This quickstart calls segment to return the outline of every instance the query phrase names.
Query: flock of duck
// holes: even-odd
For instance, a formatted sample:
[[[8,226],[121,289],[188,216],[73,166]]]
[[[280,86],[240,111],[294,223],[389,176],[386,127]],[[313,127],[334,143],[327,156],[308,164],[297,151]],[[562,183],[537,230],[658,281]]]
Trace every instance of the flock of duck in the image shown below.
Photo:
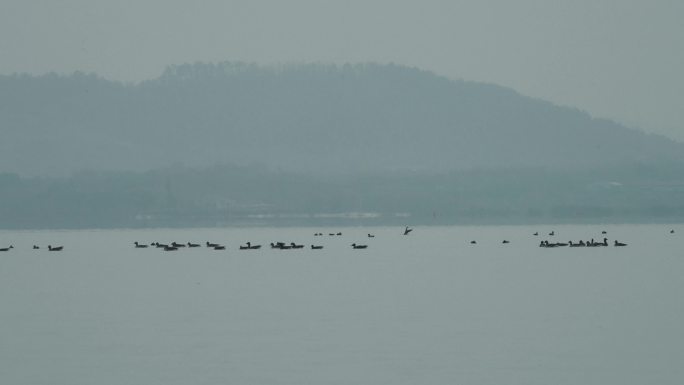
[[[539,247],[566,247],[564,246],[572,247],[592,247],[609,246],[607,238],[603,238],[603,242],[597,242],[592,239],[589,241],[585,242],[581,240],[577,242],[570,241],[566,243],[562,242],[556,242],[552,243],[547,240],[541,241]],[[613,246],[621,247],[622,246],[627,246],[627,244],[615,240]]]
[[[595,241],[592,237],[589,241],[580,240],[577,242],[570,241],[566,242],[549,242],[548,240],[544,240],[540,241],[539,247],[551,248],[560,247],[605,247],[609,246],[608,240],[605,236],[601,242]],[[613,246],[618,247],[623,247],[628,245],[617,240],[614,240]],[[551,236],[555,236],[555,231],[551,231],[548,235]],[[602,235],[607,234],[607,231],[602,231]],[[536,232],[532,235],[537,236],[540,234]],[[670,230],[670,233],[673,234],[675,230]]]
[[[183,243],[173,242],[169,244],[156,242],[149,244],[145,244],[135,241],[134,248],[145,248],[152,247],[168,251],[175,251],[184,248],[194,248],[201,247],[201,244],[191,242]],[[271,249],[287,250],[294,249],[302,249],[306,246],[292,242],[278,242],[270,242]],[[239,246],[238,250],[256,250],[262,247],[260,244],[253,244],[249,241],[244,244]],[[210,248],[216,250],[226,250],[226,246],[218,243],[206,241],[205,244],[206,248]],[[350,246],[354,249],[367,249],[369,245],[365,244],[352,243]],[[318,244],[310,244],[310,250],[321,250],[325,246]],[[414,230],[406,225],[402,235],[408,235]],[[333,233],[328,233],[328,236],[342,236],[342,232],[335,232]],[[372,239],[376,236],[368,232],[367,237]],[[317,232],[313,236],[324,236],[322,232]]]
[[[608,238],[604,237],[602,241],[596,241],[592,238],[587,241],[581,240],[577,241],[559,242],[550,242],[547,240],[540,241],[539,246],[544,248],[567,247],[605,247],[609,246]],[[196,248],[203,246],[198,243],[194,243],[190,242],[184,243],[173,242],[169,244],[154,242],[146,245],[135,240],[134,245],[135,248],[145,248],[152,247],[168,251],[174,251],[184,248]],[[278,242],[270,242],[271,249],[287,250],[294,249],[302,249],[306,246],[292,242]],[[259,244],[252,244],[250,241],[238,247],[239,250],[257,250],[263,247]],[[214,243],[207,241],[204,247],[216,250],[226,250],[226,246],[218,243]],[[350,246],[354,249],[368,249],[368,244],[362,244],[352,243]],[[64,246],[54,247],[48,244],[47,251],[62,251]],[[623,247],[628,245],[615,239],[612,245],[615,247]],[[323,245],[317,244],[311,244],[309,249],[314,250],[323,249]],[[0,252],[7,252],[14,248],[12,244],[8,247],[0,248]],[[402,235],[408,235],[414,230],[406,226]],[[328,236],[341,236],[343,232],[335,232],[333,233],[328,233]],[[316,232],[314,236],[324,236],[324,233]],[[368,232],[367,238],[373,238],[376,236]],[[510,241],[504,239],[502,243],[507,245]],[[477,244],[476,240],[471,240],[469,244]],[[555,231],[551,231],[548,235],[555,236]],[[38,245],[33,245],[34,250],[40,249]],[[539,236],[539,232],[534,232],[533,236]],[[674,234],[675,230],[670,230],[670,234]],[[603,235],[607,234],[606,230],[601,232]]]
[[[147,248],[151,246],[166,251],[175,251],[185,247],[190,248],[201,247],[201,244],[191,243],[193,242],[183,243],[172,242],[171,244],[167,244],[156,242],[149,244],[142,244],[135,240],[134,245],[135,248]],[[271,249],[287,250],[294,249],[303,249],[305,245],[292,242],[287,243],[278,241],[279,242],[271,242],[270,245]],[[252,244],[251,242],[247,242],[243,245],[239,245],[238,250],[256,250],[261,249],[262,245],[258,244]],[[207,241],[205,242],[205,246],[214,250],[226,250],[226,246],[221,244]],[[362,244],[352,243],[351,246],[354,249],[365,249],[369,246]],[[323,249],[323,245],[310,244],[310,249],[315,250]],[[374,237],[373,235],[369,234],[369,237]],[[334,235],[342,235],[340,233]]]
[[[64,247],[62,246],[53,247],[52,245],[48,245],[48,251],[62,251]],[[8,246],[10,247],[0,248],[0,252],[6,252],[14,248],[13,245]],[[32,249],[36,250],[40,249],[40,247],[36,245],[33,245]]]

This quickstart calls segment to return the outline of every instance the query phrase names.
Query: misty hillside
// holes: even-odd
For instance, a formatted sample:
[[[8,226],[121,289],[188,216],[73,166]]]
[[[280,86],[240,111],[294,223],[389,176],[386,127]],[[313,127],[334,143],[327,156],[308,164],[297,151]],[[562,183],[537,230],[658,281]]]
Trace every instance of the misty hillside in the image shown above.
[[[79,73],[69,76],[0,76],[0,171],[31,175],[68,174],[85,169],[146,170],[180,163],[192,167],[228,163],[241,165],[258,164],[281,170],[321,174],[397,171],[438,172],[474,168],[519,167],[552,167],[567,168],[684,161],[684,144],[632,130],[607,120],[593,119],[585,113],[519,95],[510,89],[479,83],[449,80],[424,71],[393,65],[300,65],[268,68],[236,63],[180,65],[168,68],[159,78],[133,85],[126,85]]]

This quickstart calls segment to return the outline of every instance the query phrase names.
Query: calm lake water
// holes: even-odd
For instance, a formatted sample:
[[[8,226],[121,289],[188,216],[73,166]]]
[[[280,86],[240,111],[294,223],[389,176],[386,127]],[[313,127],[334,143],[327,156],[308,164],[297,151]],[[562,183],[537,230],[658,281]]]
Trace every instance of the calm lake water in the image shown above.
[[[0,247],[13,245],[15,249],[0,254],[0,384],[146,384],[641,384],[681,384],[684,380],[684,254],[682,225],[600,226],[418,227],[408,236],[401,236],[403,228],[258,228],[0,232]],[[225,252],[202,248],[165,252],[158,249],[133,249],[132,242],[218,242],[227,245]],[[630,244],[626,247],[568,248],[538,248],[539,240],[557,241],[602,239],[604,229],[611,244],[616,239]],[[323,250],[271,250],[267,244],[278,241],[325,245]],[[238,246],[248,241],[265,245],[261,250],[239,251]],[[63,252],[47,252],[47,244],[66,246]],[[351,242],[369,244],[367,250],[351,250]],[[343,236],[326,235],[342,230]]]

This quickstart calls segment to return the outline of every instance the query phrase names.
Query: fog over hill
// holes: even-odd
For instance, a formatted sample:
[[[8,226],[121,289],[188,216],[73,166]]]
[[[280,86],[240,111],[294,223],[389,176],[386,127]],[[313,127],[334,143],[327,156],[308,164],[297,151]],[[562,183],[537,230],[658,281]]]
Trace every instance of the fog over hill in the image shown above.
[[[236,63],[170,66],[160,78],[136,84],[122,84],[79,73],[68,76],[0,76],[0,228],[61,228],[255,225],[519,223],[578,222],[674,222],[684,220],[684,144],[626,128],[608,120],[594,119],[584,112],[525,97],[509,89],[486,84],[446,79],[425,71],[393,65],[302,65],[267,67]]]
[[[566,169],[641,163],[676,163],[684,161],[684,144],[626,128],[609,120],[595,119],[584,112],[525,97],[509,89],[487,84],[450,80],[425,71],[393,65],[299,65],[268,67],[239,63],[201,64],[170,66],[159,78],[136,84],[122,84],[79,73],[69,76],[47,75],[36,77],[25,75],[0,76],[0,171],[29,175],[67,175],[84,169],[141,171],[180,164],[192,167],[220,164],[261,164],[272,169],[316,175],[329,175],[407,171],[430,174],[476,168],[537,167]]]

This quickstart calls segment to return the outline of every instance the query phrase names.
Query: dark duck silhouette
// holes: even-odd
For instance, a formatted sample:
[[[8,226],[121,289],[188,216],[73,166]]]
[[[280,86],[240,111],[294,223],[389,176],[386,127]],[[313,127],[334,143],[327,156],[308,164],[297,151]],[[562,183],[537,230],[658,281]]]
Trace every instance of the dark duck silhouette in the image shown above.
[[[323,249],[323,246],[321,245],[311,245],[311,249],[314,250],[318,250]]]
[[[362,245],[354,243],[351,245],[353,248],[354,249],[365,249],[369,246],[366,245]]]
[[[408,235],[411,231],[412,233],[413,229],[408,227],[409,226],[406,226],[404,231],[403,235]]]
[[[625,243],[618,242],[616,239],[614,242],[614,246],[619,247],[623,246],[627,246],[627,244]]]
[[[135,248],[147,248],[148,246],[149,245],[143,244],[141,244],[137,241],[135,241],[134,244],[135,244]]]
[[[246,242],[246,245],[244,246],[239,246],[239,249],[242,250],[251,250],[260,249],[261,247],[261,245],[252,245],[251,242]]]
[[[550,248],[558,247],[559,246],[555,243],[549,243],[548,240],[543,240],[545,241],[541,241],[539,247],[543,247]]]
[[[5,252],[11,250],[9,249],[13,249],[13,246],[11,245],[8,247],[4,248],[0,248],[0,252]]]
[[[201,246],[198,244],[196,244],[189,242],[187,244],[188,247],[193,248]]]
[[[592,238],[587,244],[587,246],[592,247],[597,247],[608,246],[607,238],[603,238],[603,242],[597,242]]]
[[[595,247],[602,246],[602,243],[596,241],[592,238],[587,242],[587,246],[590,247]]]
[[[63,246],[53,247],[50,245],[48,245],[48,250],[51,251],[61,251],[63,250]]]
[[[274,249],[282,249],[280,250],[290,249],[293,247],[282,242],[277,242],[274,244],[275,243],[270,243],[271,248]]]

